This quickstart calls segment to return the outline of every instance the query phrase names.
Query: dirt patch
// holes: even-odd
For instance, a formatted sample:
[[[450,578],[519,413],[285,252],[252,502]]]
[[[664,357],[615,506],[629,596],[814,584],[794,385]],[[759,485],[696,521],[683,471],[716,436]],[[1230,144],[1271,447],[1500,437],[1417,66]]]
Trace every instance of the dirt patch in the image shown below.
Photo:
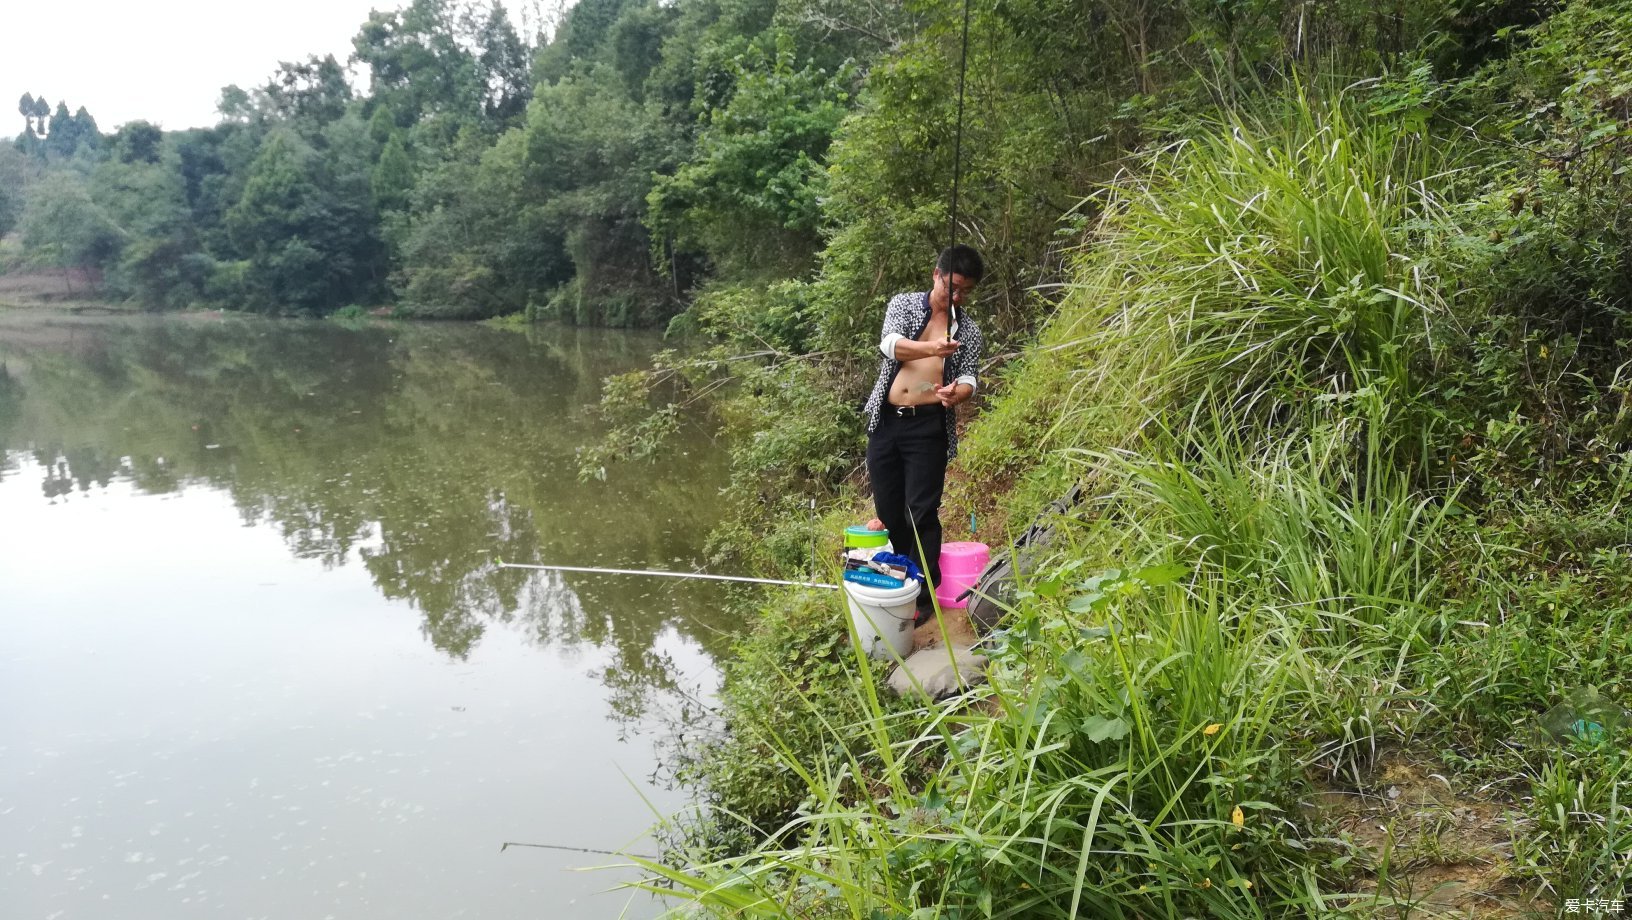
[[[1549,909],[1519,884],[1512,874],[1512,840],[1522,821],[1517,804],[1461,787],[1454,776],[1430,760],[1394,751],[1383,754],[1359,788],[1325,787],[1318,792],[1314,807],[1333,835],[1349,839],[1361,853],[1362,876],[1356,892],[1375,897],[1375,916],[1490,918],[1529,917]]]
[[[920,649],[943,644],[943,638],[950,638],[950,644],[957,648],[969,648],[980,640],[968,618],[966,609],[956,608],[942,608],[939,625],[933,618],[915,628],[914,633],[914,649]],[[944,625],[946,636],[942,635],[942,623]]]
[[[54,307],[73,312],[85,312],[124,313],[129,309],[101,300],[102,277],[99,271],[86,268],[50,268],[0,274],[0,308]]]

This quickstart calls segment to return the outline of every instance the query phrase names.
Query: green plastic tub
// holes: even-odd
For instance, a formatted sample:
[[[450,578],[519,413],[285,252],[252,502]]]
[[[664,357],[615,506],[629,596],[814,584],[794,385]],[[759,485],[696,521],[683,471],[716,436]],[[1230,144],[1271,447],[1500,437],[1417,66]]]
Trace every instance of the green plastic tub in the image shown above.
[[[878,531],[868,530],[865,526],[855,525],[847,528],[845,532],[844,545],[845,549],[860,548],[879,548],[885,546],[889,541],[888,531]]]

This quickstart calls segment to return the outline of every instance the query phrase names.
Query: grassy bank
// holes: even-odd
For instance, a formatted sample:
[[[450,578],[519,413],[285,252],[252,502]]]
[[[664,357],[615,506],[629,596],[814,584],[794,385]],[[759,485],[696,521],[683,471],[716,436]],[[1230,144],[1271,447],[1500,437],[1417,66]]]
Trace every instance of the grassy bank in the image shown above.
[[[0,273],[0,308],[19,309],[47,309],[68,312],[124,312],[135,308],[112,303],[101,295],[94,276],[81,269],[50,269],[30,271]]]
[[[1632,533],[1623,510],[1632,476],[1626,378],[1632,232],[1621,181],[1632,155],[1625,133],[1632,55],[1603,37],[1632,35],[1632,4],[1565,6],[1511,58],[1459,83],[1436,84],[1427,68],[1331,87],[1288,86],[1218,114],[1153,149],[1103,196],[1064,301],[969,432],[953,505],[1024,523],[1071,481],[1088,491],[1047,555],[1033,560],[1010,618],[992,640],[991,683],[945,705],[921,708],[889,699],[871,668],[843,647],[841,607],[829,597],[771,606],[727,684],[727,735],[693,765],[711,792],[714,816],[669,866],[651,866],[665,889],[711,916],[886,917],[1219,917],[1550,913],[1576,901],[1623,899],[1632,887],[1632,745],[1624,705],[1632,702]]]

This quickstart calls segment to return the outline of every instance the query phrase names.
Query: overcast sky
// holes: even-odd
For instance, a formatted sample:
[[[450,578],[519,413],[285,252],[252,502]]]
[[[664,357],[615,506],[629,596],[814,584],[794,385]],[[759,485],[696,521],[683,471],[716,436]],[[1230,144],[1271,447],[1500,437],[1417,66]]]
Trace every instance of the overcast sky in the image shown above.
[[[146,119],[171,130],[214,125],[220,88],[235,83],[247,89],[264,83],[281,61],[303,61],[308,55],[333,53],[343,64],[351,51],[351,40],[372,9],[400,9],[408,0],[291,0],[242,6],[210,0],[6,0],[2,16],[7,36],[0,50],[0,137],[15,137],[24,127],[15,102],[25,92],[46,98],[52,107],[65,100],[71,112],[84,105],[105,133],[131,120]],[[518,31],[554,0],[504,0]]]

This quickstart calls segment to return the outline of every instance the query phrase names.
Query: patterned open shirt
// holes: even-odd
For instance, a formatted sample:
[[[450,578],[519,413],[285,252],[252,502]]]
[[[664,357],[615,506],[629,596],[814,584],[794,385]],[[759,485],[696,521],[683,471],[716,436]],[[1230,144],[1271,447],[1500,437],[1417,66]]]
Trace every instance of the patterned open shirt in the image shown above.
[[[931,315],[928,292],[913,292],[896,295],[887,304],[879,347],[883,356],[875,385],[864,407],[868,432],[875,430],[890,387],[903,364],[894,357],[895,343],[902,339],[917,340],[927,325]],[[963,309],[953,306],[948,336],[960,343],[957,351],[943,362],[943,385],[955,382],[977,387],[976,375],[983,345],[983,339],[976,324]],[[948,410],[944,415],[947,439],[947,459],[955,457],[957,452],[956,413]]]

